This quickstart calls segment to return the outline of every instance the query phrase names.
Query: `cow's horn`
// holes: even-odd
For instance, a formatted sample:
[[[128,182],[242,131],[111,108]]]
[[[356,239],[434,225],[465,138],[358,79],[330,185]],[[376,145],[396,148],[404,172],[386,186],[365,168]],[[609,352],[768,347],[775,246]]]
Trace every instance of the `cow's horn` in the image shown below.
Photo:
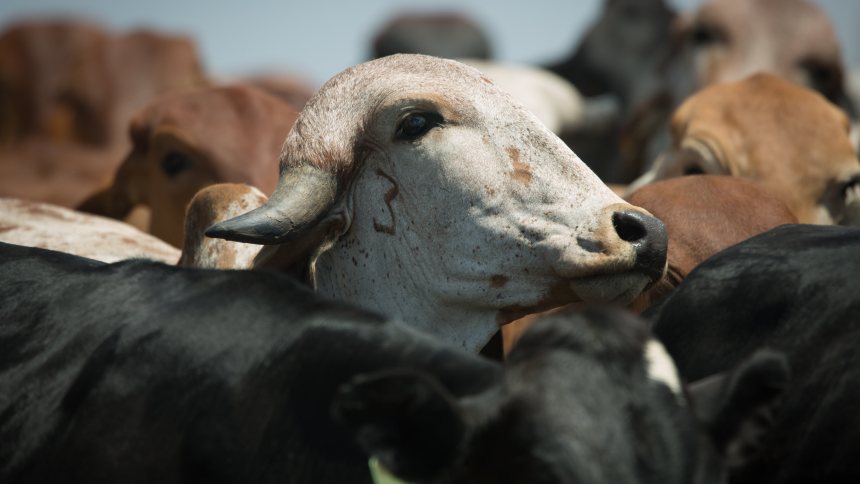
[[[287,169],[282,173],[276,190],[266,204],[247,213],[214,225],[205,232],[206,236],[240,242],[260,244],[279,244],[298,238],[323,218],[334,203],[337,193],[337,178],[332,173],[307,165],[303,165]]]

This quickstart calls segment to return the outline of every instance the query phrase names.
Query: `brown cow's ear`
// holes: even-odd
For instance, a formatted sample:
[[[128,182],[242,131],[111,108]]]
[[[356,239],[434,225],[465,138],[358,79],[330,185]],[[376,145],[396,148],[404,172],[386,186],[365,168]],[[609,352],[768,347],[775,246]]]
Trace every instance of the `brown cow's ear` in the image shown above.
[[[745,465],[758,453],[763,436],[769,430],[774,414],[779,408],[780,398],[788,386],[790,375],[789,366],[784,355],[768,350],[762,350],[753,355],[733,370],[715,375],[689,385],[687,389],[693,404],[695,414],[707,429],[718,451],[724,456],[727,466],[731,469]]]
[[[333,405],[334,417],[347,426],[353,434],[360,447],[371,456],[376,457],[383,466],[399,478],[409,481],[421,481],[431,479],[451,463],[465,438],[467,426],[454,398],[432,377],[417,371],[399,369],[378,372],[359,376],[341,387]]]

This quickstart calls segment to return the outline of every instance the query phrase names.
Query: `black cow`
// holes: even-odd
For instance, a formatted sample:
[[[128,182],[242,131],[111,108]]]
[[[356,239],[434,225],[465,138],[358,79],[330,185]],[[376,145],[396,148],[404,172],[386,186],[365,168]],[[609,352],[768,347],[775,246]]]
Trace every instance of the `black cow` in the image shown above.
[[[786,225],[755,237],[715,255],[694,270],[668,298],[645,314],[655,321],[655,331],[675,359],[683,377],[696,380],[732,367],[759,349],[768,346],[786,354],[792,368],[792,381],[779,407],[772,410],[771,420],[759,443],[764,452],[733,472],[732,483],[813,483],[860,482],[860,333],[860,228]]]
[[[139,260],[107,265],[57,252],[0,244],[0,483],[103,482],[279,482],[369,482],[367,459],[344,430],[331,421],[329,407],[338,385],[354,375],[383,368],[404,367],[427,371],[455,396],[479,391],[500,376],[496,365],[441,344],[405,326],[343,305],[325,302],[286,276],[265,272],[190,270]]]
[[[368,483],[367,454],[376,455],[391,471],[419,483],[721,483],[721,462],[715,449],[724,449],[754,410],[777,396],[787,371],[780,357],[760,353],[729,374],[709,400],[695,400],[706,412],[706,423],[725,422],[717,447],[707,441],[680,390],[673,367],[652,339],[643,320],[598,309],[581,316],[559,315],[534,327],[511,355],[507,368],[439,342],[398,323],[339,304],[325,302],[284,275],[262,272],[194,270],[138,260],[108,265],[60,253],[0,243],[0,483],[109,482]]]
[[[628,184],[641,174],[640,160],[635,158],[637,145],[628,145],[626,139],[636,139],[639,130],[649,130],[655,116],[667,115],[671,107],[666,105],[664,71],[672,53],[672,26],[676,18],[676,13],[666,0],[604,0],[598,17],[590,26],[569,56],[545,67],[569,81],[586,97],[608,96],[617,100],[617,108],[612,116],[604,113],[600,123],[591,122],[576,132],[566,133],[564,140],[604,182]],[[598,112],[595,108],[612,105],[605,101],[589,103],[590,111]]]

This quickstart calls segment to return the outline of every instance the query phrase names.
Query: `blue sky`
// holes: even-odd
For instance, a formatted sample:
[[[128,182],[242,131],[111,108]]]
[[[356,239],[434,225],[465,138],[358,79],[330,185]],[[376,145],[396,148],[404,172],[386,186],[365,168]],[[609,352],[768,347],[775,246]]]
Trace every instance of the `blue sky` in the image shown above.
[[[537,63],[557,58],[570,51],[588,23],[597,13],[602,0],[539,0],[517,1],[462,0],[456,1],[353,0],[347,1],[303,0],[0,0],[0,27],[16,19],[48,14],[54,15],[69,14],[96,20],[116,29],[144,26],[190,33],[196,40],[209,72],[225,76],[275,70],[296,72],[318,85],[346,67],[367,60],[370,36],[394,13],[402,11],[433,11],[455,9],[471,15],[483,24],[491,36],[497,57],[503,60]],[[856,27],[860,21],[860,0],[817,0],[834,17],[847,57],[854,66],[860,65],[860,33]],[[679,8],[691,8],[702,0],[669,0]]]

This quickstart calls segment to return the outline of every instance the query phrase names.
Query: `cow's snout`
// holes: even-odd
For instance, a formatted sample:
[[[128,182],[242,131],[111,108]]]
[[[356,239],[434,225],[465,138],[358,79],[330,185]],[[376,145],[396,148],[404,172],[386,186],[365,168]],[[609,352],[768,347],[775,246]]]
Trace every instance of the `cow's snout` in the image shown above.
[[[640,271],[652,280],[657,280],[662,277],[666,266],[668,242],[668,238],[665,226],[659,219],[643,211],[632,207],[627,209],[615,211],[612,216],[612,224],[619,238],[631,244],[635,252],[634,270]]]

